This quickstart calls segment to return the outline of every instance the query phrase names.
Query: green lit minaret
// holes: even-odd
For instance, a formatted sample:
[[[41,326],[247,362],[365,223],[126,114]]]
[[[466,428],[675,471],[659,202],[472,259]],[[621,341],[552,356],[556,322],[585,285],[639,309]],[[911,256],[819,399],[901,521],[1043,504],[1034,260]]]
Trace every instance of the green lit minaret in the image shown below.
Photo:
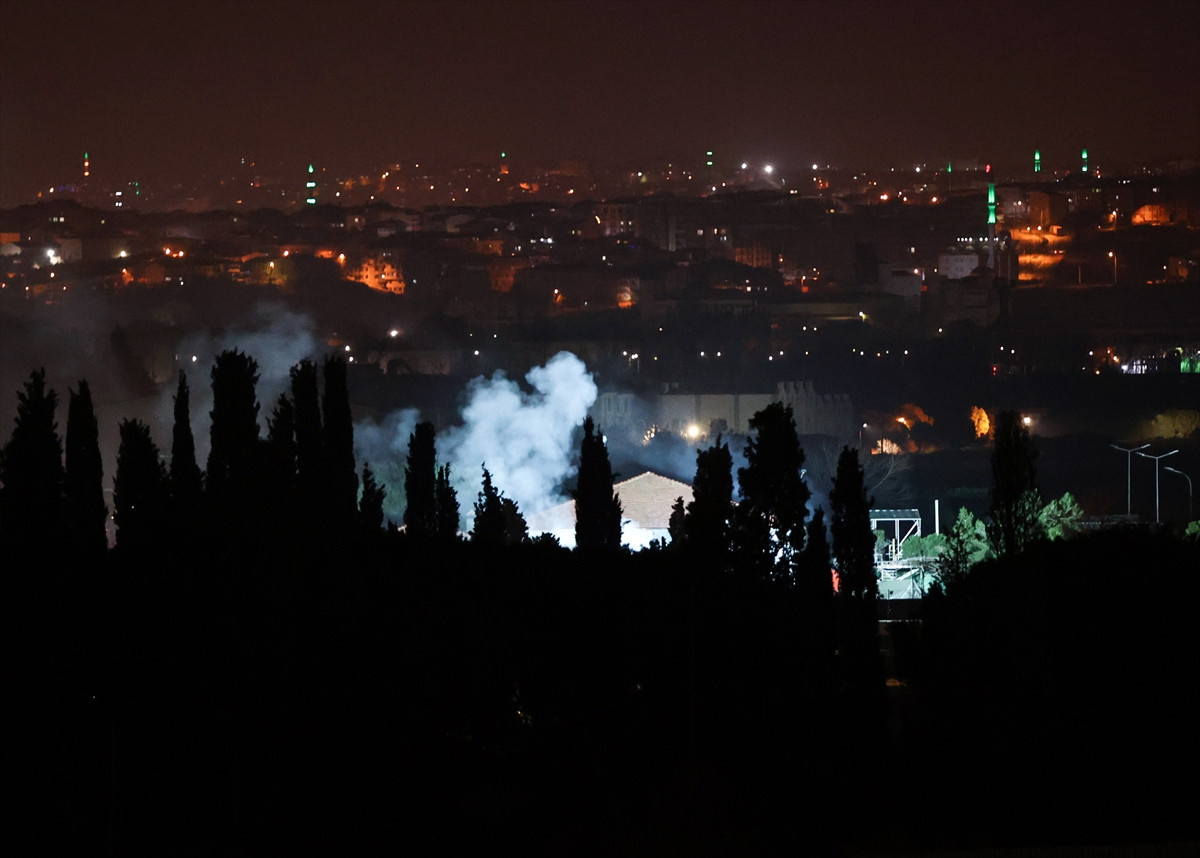
[[[308,178],[306,185],[306,203],[312,205],[316,205],[316,190],[317,184],[314,175],[314,165],[310,163],[307,168]]]
[[[1088,160],[1088,151],[1086,147],[1082,149],[1081,157],[1082,159],[1082,172],[1086,173],[1089,171]]]
[[[1035,148],[1034,157],[1034,173],[1041,173],[1041,160],[1040,149]]]

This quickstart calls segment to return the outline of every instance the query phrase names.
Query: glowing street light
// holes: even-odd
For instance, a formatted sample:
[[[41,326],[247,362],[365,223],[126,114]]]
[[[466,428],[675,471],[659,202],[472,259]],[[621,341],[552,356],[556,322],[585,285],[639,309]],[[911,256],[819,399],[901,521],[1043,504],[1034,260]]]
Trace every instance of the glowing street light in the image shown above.
[[[1154,460],[1156,464],[1155,471],[1156,511],[1156,524],[1161,524],[1160,508],[1159,503],[1159,460],[1179,452],[1180,450],[1176,449],[1167,453],[1156,456],[1149,455],[1141,452],[1136,452],[1140,456]]]
[[[1188,495],[1189,499],[1188,512],[1188,518],[1189,522],[1192,521],[1192,482],[1190,476],[1178,469],[1173,468],[1169,466],[1163,466],[1165,470],[1182,476],[1187,480],[1188,486]]]
[[[1118,276],[1118,262],[1116,254],[1112,251],[1108,251],[1108,257],[1112,259],[1113,263],[1113,280],[1114,286],[1117,282]]]
[[[1131,515],[1131,479],[1130,474],[1131,454],[1147,448],[1151,445],[1146,444],[1139,447],[1126,449],[1113,444],[1109,444],[1113,449],[1127,453],[1127,516]]]

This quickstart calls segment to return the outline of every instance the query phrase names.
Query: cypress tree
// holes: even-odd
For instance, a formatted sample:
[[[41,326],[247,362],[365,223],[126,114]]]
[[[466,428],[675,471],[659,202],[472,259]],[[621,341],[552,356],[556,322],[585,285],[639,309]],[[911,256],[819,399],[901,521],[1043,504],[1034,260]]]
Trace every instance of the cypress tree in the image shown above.
[[[349,399],[346,362],[335,354],[324,361],[324,395],[322,399],[324,480],[322,498],[329,517],[328,522],[334,533],[347,535],[351,532],[357,513],[358,480],[353,447],[353,425]]]
[[[734,511],[732,496],[733,491],[732,458],[727,444],[723,444],[719,434],[712,448],[697,451],[695,476],[693,482],[693,499],[686,506],[686,513],[683,524],[686,543],[690,552],[701,562],[716,568],[723,568],[729,552],[729,542]]]
[[[126,420],[120,424],[120,444],[114,481],[114,510],[117,527],[117,547],[125,551],[146,553],[165,542],[166,504],[169,490],[167,473],[147,425],[138,420]]]
[[[202,474],[196,461],[194,437],[190,422],[190,391],[185,372],[180,370],[173,405],[173,421],[171,455],[169,469],[170,498],[174,528],[180,535],[193,531],[196,526],[195,517],[199,507],[202,488]]]
[[[484,465],[482,476],[482,486],[474,506],[474,521],[470,537],[472,543],[498,548],[506,543],[506,522],[501,493],[494,487],[490,473]]]
[[[458,539],[460,521],[460,509],[456,491],[450,481],[450,467],[447,463],[438,469],[436,479],[435,492],[437,511],[437,534],[439,539],[448,541]]]
[[[290,369],[291,390],[295,419],[295,427],[298,491],[301,506],[310,514],[315,514],[319,499],[322,480],[322,439],[321,416],[316,366],[310,361],[302,360]]]
[[[433,424],[421,421],[410,435],[405,478],[406,509],[403,515],[407,535],[421,538],[431,537],[438,532],[437,479],[435,432]]]
[[[735,523],[735,543],[740,562],[751,574],[776,580],[792,580],[794,559],[804,543],[804,525],[810,493],[802,478],[804,455],[799,443],[791,407],[775,402],[755,414],[749,424],[755,435],[748,441],[745,453],[747,467],[737,470],[742,499],[737,508]]]
[[[575,531],[577,548],[584,550],[615,549],[620,547],[622,511],[619,496],[614,493],[614,477],[602,434],[596,430],[590,416],[584,420],[578,484],[574,497],[576,518]]]
[[[839,636],[844,678],[857,693],[875,690],[881,680],[878,643],[877,587],[874,560],[875,535],[870,526],[870,503],[865,492],[863,472],[856,449],[843,446],[830,494],[832,549],[839,576]]]
[[[19,553],[41,551],[57,543],[62,527],[63,448],[54,415],[57,403],[56,392],[45,387],[45,369],[32,371],[23,393],[18,393],[18,408],[13,433],[4,448],[0,472],[3,478],[0,530],[0,544]]]
[[[359,517],[362,531],[367,538],[379,534],[383,527],[384,517],[383,506],[386,495],[386,489],[377,483],[368,463],[364,463],[362,474],[362,493],[359,503]]]
[[[1009,411],[999,414],[996,422],[992,459],[993,486],[991,492],[991,522],[987,530],[993,549],[997,555],[1022,552],[1043,535],[1043,528],[1039,516],[1042,506],[1041,496],[1036,484],[1036,462],[1038,454],[1027,428],[1017,413]]]
[[[258,378],[256,360],[237,350],[227,350],[218,355],[211,372],[213,399],[210,430],[211,446],[207,467],[208,487],[218,503],[233,501],[246,502],[256,482],[254,477],[259,435],[258,417],[259,407],[255,391]]]
[[[78,391],[69,391],[68,419],[65,445],[66,467],[64,477],[64,496],[67,538],[70,549],[77,561],[87,563],[101,560],[107,549],[106,519],[108,512],[103,493],[103,471],[98,439],[98,427],[89,386],[85,380],[80,380]]]

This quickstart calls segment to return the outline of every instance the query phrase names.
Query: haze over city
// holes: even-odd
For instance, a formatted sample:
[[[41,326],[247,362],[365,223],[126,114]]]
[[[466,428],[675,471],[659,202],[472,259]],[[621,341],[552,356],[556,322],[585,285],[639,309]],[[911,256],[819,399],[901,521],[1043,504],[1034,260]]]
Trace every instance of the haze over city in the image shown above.
[[[85,151],[106,181],[191,182],[227,172],[240,158],[295,169],[312,161],[345,176],[395,163],[492,161],[502,150],[519,163],[685,161],[713,149],[723,166],[742,161],[796,169],[815,162],[850,169],[904,168],[962,158],[993,162],[1002,176],[1023,169],[1039,146],[1051,171],[1073,167],[1082,146],[1109,172],[1200,153],[1200,23],[1190,2],[942,3],[938,2],[754,3],[439,2],[369,3],[16,2],[6,8],[0,71],[0,205],[28,202],[38,190],[73,179]]]

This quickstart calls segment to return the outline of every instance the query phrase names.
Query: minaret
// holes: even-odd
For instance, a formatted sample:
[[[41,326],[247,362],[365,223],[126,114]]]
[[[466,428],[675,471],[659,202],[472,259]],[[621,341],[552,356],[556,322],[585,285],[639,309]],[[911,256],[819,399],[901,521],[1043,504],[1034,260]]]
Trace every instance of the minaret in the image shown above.
[[[90,160],[89,153],[85,151],[83,158],[83,178],[85,181],[90,178]]]
[[[990,162],[984,169],[989,180],[988,187],[988,215],[987,219],[989,244],[988,255],[988,267],[994,271],[995,267],[996,223],[997,223],[996,210],[997,206],[996,201],[995,184],[992,180],[992,168]]]
[[[310,163],[307,168],[308,180],[306,183],[306,204],[311,205],[315,205],[317,201],[316,199],[317,193],[316,189],[317,185],[314,175],[314,166]]]
[[[1034,173],[1036,174],[1041,172],[1041,156],[1039,148],[1035,148],[1034,157]]]
[[[1082,172],[1086,174],[1089,170],[1088,161],[1088,151],[1086,147],[1084,147],[1081,154],[1082,162]]]

